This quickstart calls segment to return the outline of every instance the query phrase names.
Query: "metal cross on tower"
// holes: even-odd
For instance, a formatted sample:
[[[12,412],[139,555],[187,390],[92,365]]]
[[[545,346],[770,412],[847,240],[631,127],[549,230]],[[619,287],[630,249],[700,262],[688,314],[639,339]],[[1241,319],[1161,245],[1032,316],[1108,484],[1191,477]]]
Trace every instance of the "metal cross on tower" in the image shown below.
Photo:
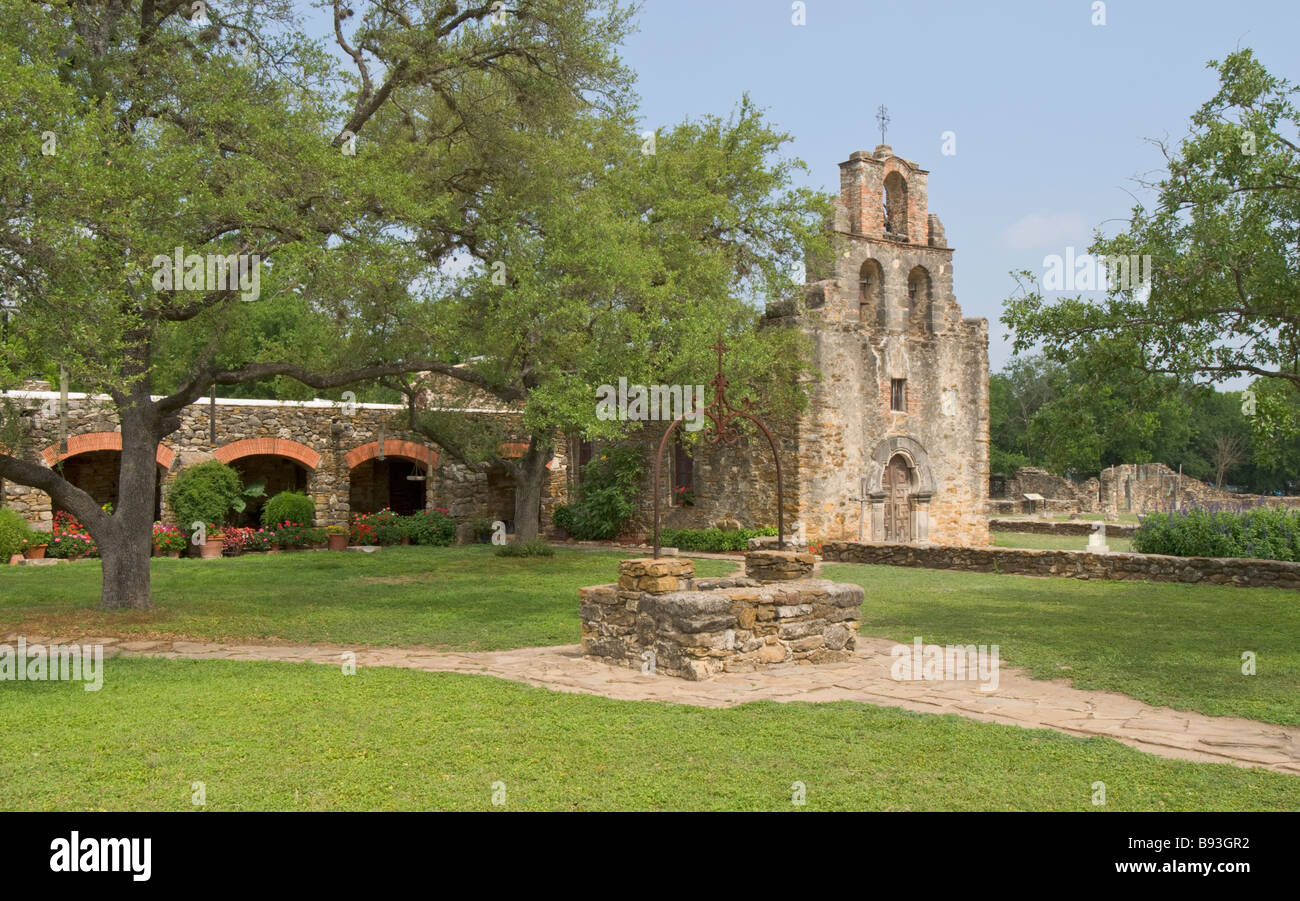
[[[886,144],[886,133],[887,127],[891,120],[888,114],[886,106],[882,104],[878,108],[875,118],[879,125],[881,133],[881,144]]]

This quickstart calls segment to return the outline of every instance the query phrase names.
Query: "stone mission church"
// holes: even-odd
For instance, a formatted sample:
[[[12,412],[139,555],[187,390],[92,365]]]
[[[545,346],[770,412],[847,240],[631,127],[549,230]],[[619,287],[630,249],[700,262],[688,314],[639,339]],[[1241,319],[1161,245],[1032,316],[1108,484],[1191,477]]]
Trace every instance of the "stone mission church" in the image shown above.
[[[821,372],[807,411],[796,424],[773,424],[781,457],[787,530],[793,536],[799,523],[808,538],[973,545],[988,544],[988,410],[987,322],[963,318],[953,294],[952,255],[938,218],[927,210],[927,172],[882,144],[873,152],[857,151],[840,165],[840,193],[833,226],[838,247],[834,271],[807,286],[800,300],[768,308],[762,327],[799,327],[811,340],[814,368]],[[184,408],[181,428],[158,445],[157,517],[168,521],[167,492],[181,470],[211,458],[233,465],[245,481],[265,480],[269,492],[300,489],[316,499],[316,524],[345,523],[350,515],[389,507],[401,513],[444,506],[461,521],[501,519],[515,532],[513,475],[498,463],[486,471],[464,467],[406,427],[404,407],[377,404],[215,398]],[[760,437],[729,448],[678,442],[665,457],[663,484],[665,528],[701,528],[729,519],[745,527],[776,525],[775,469],[769,448]],[[69,394],[66,413],[59,412],[60,396],[43,387],[4,394],[25,410],[24,457],[54,467],[101,502],[116,502],[121,441],[115,414],[104,399]],[[582,467],[600,448],[559,435],[542,497],[541,530],[554,536],[553,511],[578,489]],[[653,527],[653,458],[667,423],[654,422],[633,438],[644,450],[645,476],[626,538],[645,539]],[[0,500],[47,529],[55,510],[48,495],[22,486],[0,482]],[[518,456],[527,445],[503,443],[502,457]],[[518,409],[473,411],[514,420]]]
[[[987,521],[989,404],[987,320],[963,318],[953,292],[953,254],[939,219],[927,209],[927,172],[882,144],[872,152],[856,151],[840,165],[840,196],[835,206],[836,266],[831,277],[809,284],[800,303],[782,311],[769,310],[768,322],[799,327],[812,339],[814,368],[822,373],[794,435],[783,440],[787,523],[802,522],[808,538],[977,545],[990,542]],[[724,513],[746,524],[775,524],[774,477],[765,448],[750,442],[741,454],[702,452],[702,459],[674,467],[674,482],[688,469],[705,521]],[[698,525],[701,516],[674,510],[666,519],[669,526]]]

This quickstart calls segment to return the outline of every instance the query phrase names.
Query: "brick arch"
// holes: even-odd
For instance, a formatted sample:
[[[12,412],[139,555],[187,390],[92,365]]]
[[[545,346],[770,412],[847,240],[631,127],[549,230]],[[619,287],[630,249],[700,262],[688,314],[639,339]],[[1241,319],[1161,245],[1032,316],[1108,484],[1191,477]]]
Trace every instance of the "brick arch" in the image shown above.
[[[221,462],[227,464],[245,457],[261,455],[268,455],[284,457],[295,461],[312,470],[318,467],[322,459],[322,455],[308,446],[291,440],[276,438],[255,438],[235,441],[221,447],[214,452],[214,457]]]
[[[96,432],[70,436],[67,441],[68,452],[62,454],[58,453],[58,445],[52,445],[41,452],[46,464],[52,467],[58,462],[80,454],[102,451],[122,451],[122,440],[120,432]],[[156,450],[156,462],[162,467],[169,470],[175,458],[175,451],[160,443]]]
[[[384,457],[397,457],[423,463],[430,469],[437,466],[439,456],[437,452],[427,446],[414,442],[402,440],[386,439],[384,443]],[[349,471],[364,462],[379,457],[378,441],[374,441],[360,446],[345,455],[345,462]]]

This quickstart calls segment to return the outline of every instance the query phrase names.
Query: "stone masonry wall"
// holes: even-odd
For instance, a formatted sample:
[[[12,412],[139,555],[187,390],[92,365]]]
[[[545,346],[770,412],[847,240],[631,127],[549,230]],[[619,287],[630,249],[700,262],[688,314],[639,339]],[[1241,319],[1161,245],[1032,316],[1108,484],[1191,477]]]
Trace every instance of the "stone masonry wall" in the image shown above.
[[[823,560],[837,562],[905,566],[966,571],[1092,579],[1135,580],[1232,585],[1242,587],[1270,587],[1300,589],[1300,563],[1265,560],[1182,557],[1125,553],[1097,554],[1084,551],[1048,550],[1027,550],[1004,548],[968,548],[846,542],[828,542],[822,550]]]
[[[753,578],[693,579],[693,562],[684,558],[621,560],[618,583],[579,589],[583,654],[607,662],[699,681],[722,672],[751,671],[765,665],[785,663],[810,664],[847,661],[852,656],[863,597],[862,587],[814,579],[763,583]]]
[[[266,401],[217,398],[215,419],[216,441],[211,439],[211,408],[206,400],[183,409],[180,427],[160,444],[157,458],[163,470],[162,489],[163,519],[170,521],[165,494],[181,469],[214,458],[241,468],[254,468],[257,456],[276,458],[267,462],[267,470],[280,480],[287,460],[306,471],[306,491],[315,499],[317,524],[345,524],[350,511],[351,476],[353,469],[380,456],[379,438],[383,437],[383,456],[417,463],[429,476],[424,483],[426,507],[446,507],[457,517],[492,514],[487,473],[453,463],[423,437],[405,429],[406,407],[398,405],[362,404],[343,405],[332,401]],[[91,453],[120,450],[120,435],[115,411],[107,398],[69,394],[66,460],[76,461]],[[6,392],[3,398],[29,411],[27,433],[19,453],[23,458],[49,466],[60,464],[57,392]],[[48,528],[54,511],[49,496],[42,492],[6,481],[0,502],[26,516],[35,526]],[[103,492],[103,467],[98,468],[90,488]],[[557,499],[549,495],[542,501],[547,518]],[[556,461],[562,478],[563,455]]]

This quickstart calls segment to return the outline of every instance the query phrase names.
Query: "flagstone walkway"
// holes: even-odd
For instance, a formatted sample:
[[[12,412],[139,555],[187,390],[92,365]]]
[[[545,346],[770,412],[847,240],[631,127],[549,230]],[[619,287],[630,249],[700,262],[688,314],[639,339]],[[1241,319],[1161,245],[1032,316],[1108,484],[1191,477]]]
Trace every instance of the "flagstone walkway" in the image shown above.
[[[106,654],[171,658],[304,662],[341,666],[346,652],[355,653],[357,666],[385,666],[437,672],[485,674],[545,688],[626,700],[646,700],[722,708],[756,700],[822,702],[850,700],[929,713],[950,713],[980,721],[1049,729],[1081,737],[1104,736],[1163,757],[1264,767],[1300,776],[1300,729],[1238,718],[1216,717],[1147,705],[1122,694],[1074,689],[1062,680],[1033,680],[1016,667],[1000,666],[998,688],[985,692],[973,681],[895,681],[890,674],[892,641],[859,636],[856,660],[840,664],[771,666],[758,673],[728,674],[699,683],[617,667],[582,658],[579,645],[490,652],[446,653],[428,649],[331,646],[277,646],[181,641],[142,641],[113,638],[79,639],[84,644],[104,644]],[[28,644],[61,642],[60,638],[27,635]]]

